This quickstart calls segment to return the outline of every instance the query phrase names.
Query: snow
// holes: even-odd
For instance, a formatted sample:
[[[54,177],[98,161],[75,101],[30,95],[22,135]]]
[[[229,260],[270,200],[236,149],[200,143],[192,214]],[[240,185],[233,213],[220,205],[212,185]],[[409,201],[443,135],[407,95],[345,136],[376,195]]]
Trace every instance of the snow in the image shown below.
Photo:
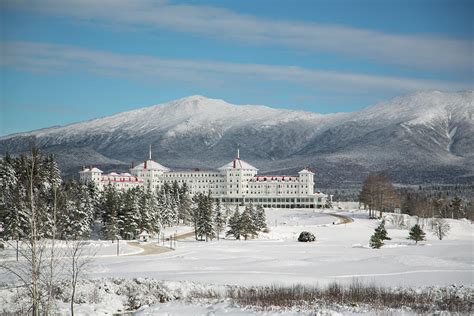
[[[163,254],[140,257],[136,256],[100,258],[94,263],[101,266],[100,273],[91,272],[91,277],[115,276],[132,277],[151,277],[163,280],[183,281],[183,280],[219,284],[256,285],[281,284],[326,284],[337,279],[350,281],[354,277],[378,284],[392,286],[447,285],[455,283],[460,284],[472,284],[472,239],[473,227],[469,222],[458,220],[448,220],[452,230],[445,240],[439,241],[431,232],[427,232],[427,241],[417,245],[406,239],[408,235],[408,228],[396,228],[387,217],[387,230],[392,240],[386,242],[385,246],[378,250],[368,248],[369,238],[379,221],[366,219],[366,213],[356,210],[343,211],[331,210],[323,212],[308,210],[267,210],[267,220],[270,232],[266,234],[262,233],[257,240],[243,240],[223,239],[210,242],[197,242],[191,237],[177,242],[177,250]],[[313,243],[300,243],[295,241],[302,230],[313,232],[318,240]],[[339,219],[326,213],[335,212],[341,215],[348,215],[355,219],[353,223],[341,224]]]
[[[147,160],[147,161],[138,165],[132,169],[136,171],[139,170],[144,170],[144,169],[150,170],[169,171],[171,170],[166,167],[155,161],[151,160]],[[145,164],[146,162],[146,168],[145,168]]]
[[[454,137],[457,131],[457,126],[456,126],[450,130],[447,134],[449,141],[448,145],[447,146],[447,151],[450,152],[451,152],[451,147],[454,141],[453,140]]]
[[[217,169],[221,170],[234,169],[254,170],[259,170],[250,164],[238,158],[237,158],[227,164]]]
[[[323,124],[330,119],[341,116],[337,114],[324,115],[310,112],[276,109],[259,105],[241,105],[237,106],[218,99],[212,99],[201,96],[190,96],[184,98],[148,107],[121,113],[106,117],[60,127],[56,127],[12,135],[0,138],[5,139],[18,136],[34,135],[38,137],[53,137],[56,142],[73,138],[80,135],[98,135],[113,133],[119,131],[129,132],[138,135],[144,135],[156,130],[165,130],[169,136],[188,133],[205,128],[213,128],[219,133],[232,128],[243,125],[262,126],[272,126],[291,121],[312,121]]]
[[[124,278],[128,280],[135,278],[152,278],[159,281],[167,296],[173,298],[186,298],[196,291],[222,291],[224,286],[292,285],[298,284],[323,286],[335,281],[348,284],[355,279],[383,286],[410,288],[429,286],[441,287],[456,284],[473,287],[473,226],[469,220],[447,220],[451,228],[447,237],[441,241],[429,230],[429,222],[403,214],[385,214],[386,228],[391,239],[380,249],[371,249],[368,245],[370,236],[380,221],[368,219],[366,211],[357,209],[357,203],[339,203],[332,209],[319,210],[305,209],[268,209],[266,213],[269,232],[260,234],[259,239],[249,240],[220,239],[209,242],[200,242],[191,237],[177,241],[176,250],[159,254],[135,256],[140,250],[121,242],[122,255],[117,257],[114,252],[116,244],[105,241],[92,241],[91,244],[99,250],[94,262],[88,269],[87,277],[97,283],[104,282],[112,294],[118,285],[102,278]],[[257,313],[245,307],[239,307],[225,300],[195,302],[179,300],[140,308],[137,315],[221,315],[243,315]],[[91,306],[80,304],[80,314],[103,314],[125,308],[126,299],[104,293],[102,303]],[[427,240],[416,245],[407,239],[409,227],[417,222],[425,228]],[[310,231],[316,235],[316,243],[302,243],[295,241],[301,231]],[[167,227],[166,234],[180,234],[192,231],[191,227]],[[289,315],[306,314],[300,311],[276,310],[264,312],[268,315]],[[79,295],[90,295],[93,285],[84,285]],[[342,218],[333,215],[353,217],[353,222],[345,223]],[[400,217],[403,218],[404,227],[400,227]],[[1,294],[3,300],[7,299],[7,294]],[[327,313],[338,312],[333,309]]]
[[[453,115],[469,115],[469,108],[472,107],[473,90],[455,93],[451,93],[436,91],[421,91],[406,95],[394,98],[390,100],[378,103],[359,112],[355,113],[352,120],[356,121],[362,119],[382,125],[387,121],[398,122],[405,122],[406,126],[415,125],[429,125],[435,120],[448,119]]]

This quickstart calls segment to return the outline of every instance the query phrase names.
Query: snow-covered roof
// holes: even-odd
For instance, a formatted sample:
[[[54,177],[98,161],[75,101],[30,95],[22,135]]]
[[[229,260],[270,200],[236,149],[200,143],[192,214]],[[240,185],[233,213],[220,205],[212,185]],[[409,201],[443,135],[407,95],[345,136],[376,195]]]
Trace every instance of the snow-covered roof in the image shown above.
[[[170,171],[170,169],[166,167],[165,167],[159,163],[152,160],[146,160],[146,161],[138,165],[131,170],[137,171],[140,170],[153,170]]]
[[[300,174],[314,174],[314,172],[313,172],[307,168],[304,169],[298,172]]]
[[[86,168],[81,171],[83,172],[98,172],[102,173],[103,171],[95,167],[91,168],[93,169]]]
[[[120,176],[123,176],[128,177],[133,176],[129,173],[121,173]]]
[[[119,175],[115,172],[111,172],[110,174],[109,172],[109,176],[117,176]]]
[[[234,160],[223,166],[217,169],[221,170],[238,169],[255,170],[259,170],[250,164],[244,161],[239,158],[235,158]]]

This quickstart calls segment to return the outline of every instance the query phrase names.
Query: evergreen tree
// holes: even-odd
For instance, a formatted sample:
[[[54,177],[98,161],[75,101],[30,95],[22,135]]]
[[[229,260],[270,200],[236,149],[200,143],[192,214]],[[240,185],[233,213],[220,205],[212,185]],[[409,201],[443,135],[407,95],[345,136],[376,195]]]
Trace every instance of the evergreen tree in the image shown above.
[[[262,231],[266,229],[267,229],[266,218],[265,211],[262,205],[258,205],[256,209],[255,216],[254,224],[258,231]]]
[[[65,186],[64,193],[59,198],[60,211],[57,216],[58,219],[57,228],[59,236],[63,239],[74,239],[86,238],[90,236],[93,213],[94,209],[92,203],[87,187],[74,181],[69,181]]]
[[[216,235],[218,240],[219,240],[219,236],[220,234],[224,229],[226,225],[225,215],[223,214],[221,206],[219,199],[218,198],[215,205],[214,218],[214,222]]]
[[[175,204],[179,205],[180,203],[180,188],[178,183],[176,180],[172,183],[170,192],[172,199],[173,200]]]
[[[371,237],[370,240],[370,247],[376,249],[380,249],[383,244],[383,242],[380,236],[376,231]]]
[[[77,196],[77,200],[78,206],[77,204],[78,209],[81,213],[78,225],[80,228],[80,236],[85,238],[89,238],[94,220],[94,216],[96,209],[95,202],[92,197],[88,186],[84,184],[80,184],[78,187]]]
[[[206,205],[205,196],[201,193],[197,201],[197,206],[195,211],[197,236],[199,237],[199,240],[203,240],[203,238],[205,235],[205,207],[205,203]]]
[[[251,205],[247,205],[241,215],[240,218],[241,235],[247,240],[249,237],[253,237],[257,235],[257,230],[251,217],[252,207]]]
[[[425,233],[418,224],[415,224],[410,230],[408,239],[414,240],[417,245],[418,241],[421,241],[425,240]]]
[[[373,235],[371,236],[370,241],[370,247],[377,249],[383,246],[384,244],[384,240],[391,240],[390,236],[389,238],[385,227],[385,222],[383,219],[382,221],[379,225],[375,230]]]
[[[149,224],[149,233],[153,233],[158,234],[160,233],[162,229],[162,225],[161,212],[159,206],[158,200],[156,195],[151,193],[151,191],[148,192],[147,196],[150,212],[151,220]]]
[[[141,221],[141,217],[139,205],[139,195],[140,191],[137,187],[129,190],[122,194],[122,203],[123,211],[121,212],[120,221],[121,226],[120,228],[121,234],[124,239],[132,239],[139,234],[139,226]]]
[[[101,193],[94,182],[90,181],[86,183],[87,189],[87,190],[93,206],[93,220],[99,220],[102,218],[101,197]]]
[[[170,226],[177,226],[179,223],[179,198],[177,201],[174,196],[172,192],[170,192],[170,194],[168,196],[170,215]]]
[[[204,199],[203,210],[201,213],[202,218],[201,221],[203,224],[203,231],[204,231],[206,243],[210,238],[210,240],[214,239],[215,235],[213,209],[213,201],[209,193]]]
[[[375,233],[378,234],[380,241],[381,239],[383,243],[384,240],[391,240],[390,236],[389,238],[387,232],[385,228],[385,220],[382,220],[382,221],[379,225],[375,230]]]
[[[140,217],[139,224],[138,222],[137,232],[140,233],[143,231],[147,231],[148,233],[152,234],[156,233],[155,225],[154,223],[155,219],[155,215],[152,206],[152,202],[153,196],[149,187],[144,191],[138,188],[139,192],[138,197],[139,197],[138,202]]]
[[[188,189],[186,183],[183,183],[182,187],[180,188],[179,195],[179,200],[178,219],[185,225],[189,224],[192,220],[192,200],[189,194]]]
[[[459,196],[455,195],[455,196],[452,200],[450,205],[451,217],[454,219],[462,218],[464,215],[464,211],[462,205],[462,200]]]
[[[208,196],[200,194],[197,201],[198,203],[195,216],[196,216],[196,223],[197,235],[202,241],[204,236],[206,241],[211,240],[215,237],[214,229],[212,211],[212,199],[208,194]]]
[[[23,201],[25,201],[26,195],[25,189],[20,181],[18,180],[13,159],[7,154],[4,159],[0,161],[0,222],[2,225],[4,231],[0,233],[3,238],[10,238],[18,240],[22,238],[28,230],[27,226],[28,222],[27,213],[25,212],[26,208]]]
[[[120,198],[119,194],[116,190],[112,185],[109,185],[104,188],[102,203],[103,215],[103,221],[104,227],[103,234],[106,239],[114,240],[120,237],[119,230],[119,225],[118,216],[120,205]]]
[[[239,208],[237,205],[234,214],[230,217],[229,222],[229,229],[226,233],[226,237],[227,236],[233,235],[235,238],[240,240],[240,237],[242,232],[241,221],[241,217],[239,213]]]

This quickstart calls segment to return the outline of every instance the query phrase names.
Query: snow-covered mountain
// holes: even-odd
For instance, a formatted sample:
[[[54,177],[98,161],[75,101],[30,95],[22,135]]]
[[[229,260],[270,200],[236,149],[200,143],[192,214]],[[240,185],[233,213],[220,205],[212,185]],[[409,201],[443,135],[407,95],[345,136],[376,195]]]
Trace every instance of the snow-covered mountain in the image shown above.
[[[0,138],[0,152],[20,153],[26,151],[33,140],[43,151],[55,153],[66,173],[74,175],[83,164],[95,164],[104,168],[117,167],[124,169],[133,161],[139,162],[146,157],[148,145],[152,144],[154,158],[172,168],[215,168],[229,161],[234,155],[238,143],[245,159],[260,168],[261,172],[290,173],[304,166],[311,166],[318,170],[317,181],[323,186],[340,186],[360,181],[369,170],[389,169],[396,181],[410,183],[443,182],[474,182],[474,116],[473,91],[454,93],[428,91],[411,94],[383,102],[354,113],[320,114],[308,112],[285,110],[253,105],[233,105],[221,100],[209,99],[202,96],[193,96],[157,105],[80,123],[12,135]]]

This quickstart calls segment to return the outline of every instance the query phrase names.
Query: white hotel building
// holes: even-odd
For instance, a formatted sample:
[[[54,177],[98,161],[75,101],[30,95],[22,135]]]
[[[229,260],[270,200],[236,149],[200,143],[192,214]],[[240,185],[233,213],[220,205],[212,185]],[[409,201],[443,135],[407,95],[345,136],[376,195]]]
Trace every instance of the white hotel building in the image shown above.
[[[150,187],[153,191],[160,189],[164,183],[172,184],[175,180],[180,186],[185,182],[192,195],[200,193],[206,194],[210,191],[213,198],[224,204],[242,204],[251,203],[265,207],[284,208],[321,208],[325,206],[328,196],[320,192],[314,192],[314,172],[308,169],[301,170],[297,176],[285,176],[257,175],[259,169],[240,159],[239,150],[234,160],[216,170],[205,170],[173,171],[151,159],[151,150],[148,160],[137,166],[130,169],[130,173],[118,174],[114,172],[105,175],[99,168],[85,168],[80,172],[80,182],[93,182],[101,189],[110,184],[121,190],[139,186]]]

